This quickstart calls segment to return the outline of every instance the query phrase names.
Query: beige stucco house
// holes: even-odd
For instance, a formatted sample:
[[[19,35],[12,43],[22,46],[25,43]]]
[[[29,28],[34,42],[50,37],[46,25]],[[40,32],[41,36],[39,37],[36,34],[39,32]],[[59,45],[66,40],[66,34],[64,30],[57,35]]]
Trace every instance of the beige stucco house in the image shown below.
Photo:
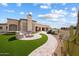
[[[6,23],[1,24],[0,22],[0,32],[10,32],[23,31],[23,32],[26,31],[38,32],[39,31],[47,31],[51,29],[48,25],[46,25],[40,24],[33,20],[32,21],[32,16],[33,15],[29,14],[27,15],[27,19],[18,19],[20,20],[15,19],[7,18],[7,23]]]

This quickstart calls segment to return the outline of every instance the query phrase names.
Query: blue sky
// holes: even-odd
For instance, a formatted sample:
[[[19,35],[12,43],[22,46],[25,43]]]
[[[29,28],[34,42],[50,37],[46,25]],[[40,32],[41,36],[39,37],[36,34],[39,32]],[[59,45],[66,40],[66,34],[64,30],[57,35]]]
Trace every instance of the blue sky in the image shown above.
[[[8,3],[10,4],[4,3],[0,3],[0,23],[6,23],[7,22],[7,18],[12,18],[20,20],[18,19],[21,18],[27,18],[27,14],[30,13],[32,14],[33,18],[33,20],[35,20],[39,23],[45,24],[51,26],[53,29],[53,27],[57,28],[64,27],[69,27],[70,25],[74,25],[75,26],[77,22],[77,11],[79,7],[79,4],[77,3],[44,3],[46,4],[42,3],[38,4],[39,3]]]

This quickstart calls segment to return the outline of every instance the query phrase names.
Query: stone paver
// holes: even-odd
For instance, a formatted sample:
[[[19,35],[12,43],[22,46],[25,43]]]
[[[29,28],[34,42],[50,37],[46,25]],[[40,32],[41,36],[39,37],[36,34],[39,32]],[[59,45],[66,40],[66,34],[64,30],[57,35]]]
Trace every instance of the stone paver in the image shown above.
[[[58,45],[58,43],[56,39],[53,35],[49,34],[47,34],[44,32],[40,32],[38,33],[43,33],[47,35],[48,37],[48,41],[44,44],[38,48],[34,50],[31,54],[28,55],[30,56],[52,56],[52,55],[57,47]]]

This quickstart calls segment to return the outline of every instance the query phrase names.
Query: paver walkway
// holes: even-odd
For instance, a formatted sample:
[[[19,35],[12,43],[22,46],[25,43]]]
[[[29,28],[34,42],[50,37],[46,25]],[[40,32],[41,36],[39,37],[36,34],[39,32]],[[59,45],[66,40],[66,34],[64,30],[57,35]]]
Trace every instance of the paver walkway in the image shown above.
[[[38,33],[43,33],[47,35],[48,37],[48,41],[44,44],[38,48],[34,50],[31,54],[28,55],[30,56],[52,56],[54,52],[58,45],[58,43],[56,39],[53,35],[49,34],[47,34],[44,32],[40,32]]]

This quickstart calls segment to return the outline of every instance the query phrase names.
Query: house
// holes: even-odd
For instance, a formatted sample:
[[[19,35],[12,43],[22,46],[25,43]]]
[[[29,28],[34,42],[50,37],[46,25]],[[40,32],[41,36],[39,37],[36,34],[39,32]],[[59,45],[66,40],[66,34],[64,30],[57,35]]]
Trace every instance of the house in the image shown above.
[[[21,32],[30,31],[34,32],[43,31],[47,31],[51,29],[48,25],[45,25],[37,23],[37,21],[32,20],[32,16],[33,15],[29,14],[27,15],[27,19],[22,19],[16,20],[18,19],[7,18],[7,23],[3,23],[3,25],[1,22],[0,27],[0,32],[10,32],[23,31]]]

